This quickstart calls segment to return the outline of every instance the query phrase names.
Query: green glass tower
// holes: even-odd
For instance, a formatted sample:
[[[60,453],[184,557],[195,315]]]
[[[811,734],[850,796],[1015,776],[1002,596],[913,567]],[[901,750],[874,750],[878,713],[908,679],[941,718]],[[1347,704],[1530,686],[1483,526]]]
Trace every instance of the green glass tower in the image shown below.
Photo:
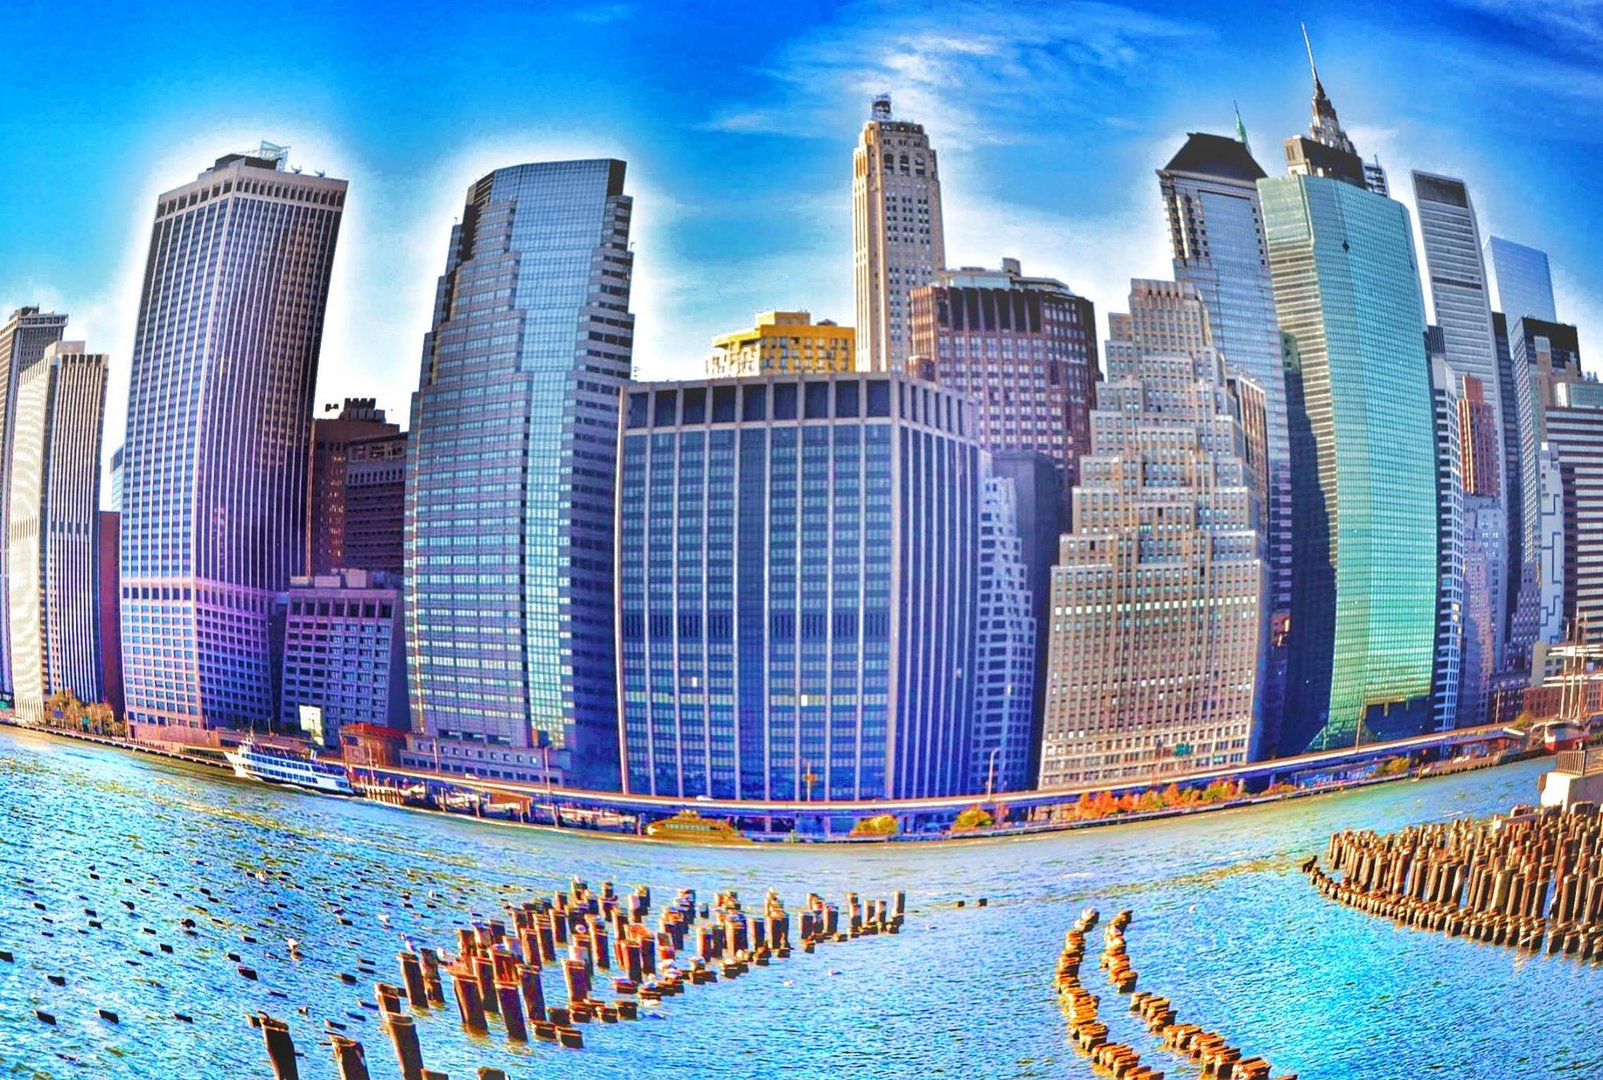
[[[1281,752],[1332,748],[1428,730],[1437,584],[1433,404],[1424,344],[1426,325],[1408,213],[1402,205],[1341,176],[1303,174],[1258,181],[1279,323],[1285,338],[1298,415],[1291,419],[1295,578],[1292,601],[1291,691]]]

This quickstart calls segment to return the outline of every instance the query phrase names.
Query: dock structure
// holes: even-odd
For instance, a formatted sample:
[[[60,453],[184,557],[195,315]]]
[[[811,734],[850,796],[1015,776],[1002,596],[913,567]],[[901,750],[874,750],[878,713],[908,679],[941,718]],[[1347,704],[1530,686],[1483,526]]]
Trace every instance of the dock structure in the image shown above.
[[[1568,808],[1517,806],[1506,816],[1413,826],[1388,834],[1348,830],[1332,835],[1326,849],[1327,872],[1313,856],[1301,868],[1322,895],[1348,907],[1411,927],[1515,948],[1603,960],[1603,820],[1595,803],[1575,801]]]
[[[1603,746],[1561,751],[1556,755],[1555,767],[1543,775],[1540,800],[1541,807],[1557,807],[1567,810],[1580,803],[1603,804]]]

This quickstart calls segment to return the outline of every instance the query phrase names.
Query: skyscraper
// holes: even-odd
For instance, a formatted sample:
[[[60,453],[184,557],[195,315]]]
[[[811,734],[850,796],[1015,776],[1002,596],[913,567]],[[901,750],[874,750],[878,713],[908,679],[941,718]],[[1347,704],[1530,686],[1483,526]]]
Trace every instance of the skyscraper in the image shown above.
[[[48,345],[62,340],[67,322],[67,315],[40,312],[36,306],[15,310],[0,328],[0,512],[9,507],[14,435],[13,430],[16,390],[21,374],[40,360]],[[0,527],[0,694],[11,695],[14,687],[10,645],[8,529]]]
[[[432,327],[425,339],[419,390],[413,395],[407,485],[405,608],[413,735],[404,761],[461,772],[616,788],[618,764],[613,636],[613,525],[618,395],[630,375],[634,321],[629,309],[632,257],[628,242],[632,198],[624,193],[625,162],[605,159],[527,164],[498,169],[471,184],[439,284]]]
[[[1547,412],[1547,431],[1550,445],[1556,454],[1562,503],[1563,581],[1561,602],[1566,636],[1583,628],[1586,643],[1603,645],[1603,407],[1555,407]]]
[[[980,668],[975,651],[983,456],[975,440],[973,408],[959,395],[891,372],[631,385],[619,423],[618,596],[619,704],[626,790],[643,794],[761,799],[859,799],[950,794],[962,791],[972,776],[968,725]]]
[[[713,341],[714,352],[707,365],[707,375],[711,377],[817,372],[848,372],[856,369],[856,336],[853,328],[840,326],[827,319],[814,324],[809,312],[769,311],[757,314],[755,327],[718,336]]]
[[[1033,778],[1028,772],[1035,718],[1036,636],[1046,630],[1038,624],[1021,543],[1018,498],[1013,479],[989,474],[982,482],[978,539],[979,574],[977,588],[974,699],[970,738],[968,790],[976,792],[1019,790],[1029,786]]]
[[[931,281],[936,271],[944,268],[944,246],[940,186],[936,154],[922,125],[893,118],[889,95],[876,96],[854,155],[853,206],[854,275],[856,297],[858,370],[901,371],[910,349],[910,291]]]
[[[1544,252],[1497,236],[1489,236],[1485,242],[1484,255],[1491,283],[1494,307],[1506,315],[1510,328],[1521,319],[1529,317],[1555,323],[1557,319],[1548,255]]]
[[[1463,556],[1464,509],[1463,504],[1460,397],[1460,380],[1445,360],[1439,327],[1431,327],[1428,336],[1436,438],[1437,536],[1438,581],[1435,654],[1432,679],[1433,727],[1440,731],[1457,727],[1464,647],[1465,591]]]
[[[346,558],[348,517],[347,506],[348,463],[353,445],[360,440],[399,434],[399,425],[386,421],[384,410],[377,408],[374,398],[346,398],[338,416],[314,419],[312,431],[305,533],[306,560],[301,564],[302,572],[313,575],[330,575],[338,568],[362,566]],[[401,510],[397,499],[396,511]]]
[[[1108,370],[1092,420],[1093,440],[1072,505],[1073,520],[1052,573],[1052,613],[1039,786],[1108,782],[1245,762],[1257,749],[1256,697],[1261,673],[1264,573],[1243,436],[1231,406],[1220,356],[1208,343],[1206,311],[1193,285],[1138,280],[1132,283],[1129,315],[1112,315],[1105,354]]]
[[[42,719],[44,700],[57,691],[71,691],[83,702],[101,701],[103,692],[98,620],[100,450],[106,379],[106,356],[86,353],[81,342],[54,342],[18,380],[14,397],[11,482],[6,517],[9,605],[17,716],[30,721]]]
[[[983,447],[992,452],[1032,450],[1047,454],[1063,464],[1065,495],[1078,479],[1078,461],[1090,445],[1089,416],[1098,369],[1094,306],[1056,279],[1024,277],[1018,260],[1008,258],[999,271],[974,268],[935,272],[932,282],[910,290],[912,327],[909,372],[969,397],[977,404],[978,436]]]
[[[1238,139],[1194,132],[1158,175],[1167,218],[1175,280],[1193,285],[1206,309],[1213,343],[1229,371],[1241,372],[1262,392],[1265,451],[1260,477],[1266,496],[1260,505],[1268,578],[1268,612],[1265,678],[1260,704],[1266,750],[1273,752],[1278,740],[1285,700],[1289,636],[1293,631],[1290,610],[1292,563],[1290,454],[1283,355],[1257,188],[1265,174],[1249,152],[1242,130]]]
[[[1317,141],[1331,166],[1258,182],[1279,325],[1286,336],[1296,385],[1297,415],[1291,418],[1294,563],[1289,691],[1280,752],[1328,748],[1424,730],[1430,726],[1438,584],[1436,451],[1433,402],[1424,345],[1426,326],[1408,212],[1402,205],[1368,190],[1361,173],[1341,166],[1355,153]],[[1316,83],[1316,134],[1339,144],[1339,126]],[[1288,140],[1288,157],[1306,151],[1307,138]]]
[[[1516,589],[1521,576],[1518,537],[1510,536],[1509,483],[1503,475],[1505,458],[1503,381],[1476,216],[1466,185],[1459,179],[1414,171],[1412,175],[1431,302],[1442,335],[1447,363],[1465,382],[1461,405],[1466,426],[1463,444],[1464,469],[1466,598],[1473,607],[1466,629],[1465,677],[1478,683],[1460,697],[1460,723],[1480,723],[1497,673],[1502,667],[1509,620],[1510,582]],[[1487,665],[1476,662],[1478,655],[1474,641],[1489,648]],[[1484,624],[1475,612],[1483,598],[1487,606]]]
[[[304,559],[303,533],[313,396],[332,266],[348,183],[287,170],[286,149],[265,144],[257,152],[226,154],[194,180],[158,196],[131,359],[120,561],[125,688],[130,722],[175,729],[262,723],[273,716],[276,656],[272,655],[271,625],[275,599]]]

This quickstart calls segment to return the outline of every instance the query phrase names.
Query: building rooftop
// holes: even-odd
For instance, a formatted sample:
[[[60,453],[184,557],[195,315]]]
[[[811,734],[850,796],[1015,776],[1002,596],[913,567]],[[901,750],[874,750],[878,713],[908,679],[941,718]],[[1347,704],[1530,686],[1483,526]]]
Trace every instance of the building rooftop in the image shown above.
[[[1163,171],[1213,176],[1250,182],[1263,178],[1267,175],[1253,157],[1245,144],[1234,138],[1198,132],[1190,132],[1186,142],[1165,167]]]

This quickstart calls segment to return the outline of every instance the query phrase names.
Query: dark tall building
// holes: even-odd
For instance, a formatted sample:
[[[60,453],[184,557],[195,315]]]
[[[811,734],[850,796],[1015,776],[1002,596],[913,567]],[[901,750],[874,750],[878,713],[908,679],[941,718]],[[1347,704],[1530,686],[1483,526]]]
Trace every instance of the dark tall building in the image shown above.
[[[1093,304],[1054,279],[1023,277],[1018,260],[1004,258],[1001,270],[970,268],[937,272],[933,283],[912,289],[912,351],[908,372],[967,396],[977,403],[980,445],[991,451],[1031,450],[1045,453],[1061,463],[1065,474],[1064,496],[1078,479],[1078,460],[1090,446],[1090,416],[1098,367]]]
[[[1051,599],[1051,570],[1057,558],[1060,537],[1068,528],[1061,461],[1036,451],[1018,450],[992,453],[992,474],[1012,481],[1016,499],[1016,525],[1028,589],[1035,614],[1034,671],[1038,673],[1033,685],[1032,726],[1025,777],[1032,779],[1039,774],[1040,737],[1044,716],[1046,680],[1038,675],[1044,671],[1048,652]]]
[[[345,466],[343,566],[400,574],[404,564],[404,536],[407,433],[363,439],[348,444]]]
[[[305,565],[313,575],[327,575],[342,567],[365,565],[349,561],[346,550],[350,518],[347,495],[348,464],[354,443],[379,437],[394,436],[400,433],[399,425],[386,422],[384,410],[376,408],[376,400],[371,398],[346,398],[338,417],[313,420],[308,494]],[[403,476],[403,488],[397,490],[394,514],[398,522],[404,510],[399,498],[405,486]]]
[[[121,631],[119,612],[119,573],[118,569],[120,513],[116,511],[100,511],[98,519],[99,538],[98,555],[97,609],[99,637],[102,697],[120,720],[126,709],[122,678]]]

